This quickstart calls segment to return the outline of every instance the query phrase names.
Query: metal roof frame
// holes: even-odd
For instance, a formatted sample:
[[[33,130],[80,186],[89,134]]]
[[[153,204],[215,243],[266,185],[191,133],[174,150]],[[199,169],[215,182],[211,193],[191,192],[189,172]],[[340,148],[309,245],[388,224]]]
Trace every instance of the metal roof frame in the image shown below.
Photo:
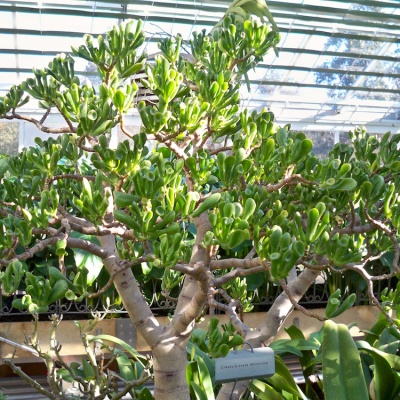
[[[251,108],[270,107],[275,114],[279,123],[296,122],[296,115],[306,104],[311,114],[308,126],[318,119],[318,110],[325,110],[335,106],[335,92],[346,93],[346,102],[361,104],[374,118],[363,122],[377,131],[380,122],[384,126],[391,125],[394,131],[400,128],[400,79],[400,13],[397,0],[378,1],[374,0],[359,1],[341,0],[320,1],[316,0],[267,0],[268,5],[280,29],[283,39],[279,50],[282,61],[269,55],[250,78],[252,91],[245,94],[243,104]],[[87,33],[95,35],[103,34],[105,29],[91,32],[74,26],[58,30],[48,29],[44,26],[26,27],[20,26],[6,27],[4,18],[19,15],[36,15],[67,19],[78,17],[87,18],[88,22],[101,18],[113,24],[129,18],[143,18],[147,24],[161,25],[160,31],[148,35],[148,44],[153,46],[164,33],[162,27],[187,26],[189,31],[195,28],[210,28],[222,16],[228,5],[227,1],[171,0],[70,0],[41,0],[6,0],[0,4],[0,34],[4,39],[0,45],[0,55],[15,55],[16,65],[0,65],[0,95],[4,94],[5,90],[23,76],[30,73],[30,66],[18,62],[21,56],[42,56],[50,61],[56,52],[47,49],[37,50],[28,45],[22,45],[22,38],[30,37],[67,38],[77,40]],[[363,43],[372,43],[381,50],[373,54],[356,49],[345,52],[327,45],[335,39]],[[354,121],[340,120],[340,115],[336,115],[334,120],[326,118],[314,125],[319,127],[325,123],[327,130],[332,128],[332,121],[343,129],[351,128],[356,120],[361,122],[366,113],[353,110]],[[322,59],[334,60],[341,57],[351,59],[355,62],[364,61],[367,67],[360,69],[345,67],[329,67],[320,63]],[[317,83],[311,79],[319,74],[338,77],[339,82]],[[379,7],[379,11],[356,9],[353,5]],[[354,84],[349,85],[342,82],[343,77],[354,76]],[[77,74],[90,76],[90,72],[77,69]],[[371,82],[385,82],[386,86],[371,86]],[[294,46],[297,38],[305,38],[299,47]],[[315,47],[310,38],[316,39],[321,44],[319,48]],[[316,61],[312,64],[307,63],[307,57],[315,57]],[[313,91],[312,100],[308,99],[307,90]],[[9,82],[10,76],[16,76],[15,82]],[[258,92],[267,92],[260,98]],[[308,79],[295,79],[305,75]],[[316,91],[324,96],[315,96]]]

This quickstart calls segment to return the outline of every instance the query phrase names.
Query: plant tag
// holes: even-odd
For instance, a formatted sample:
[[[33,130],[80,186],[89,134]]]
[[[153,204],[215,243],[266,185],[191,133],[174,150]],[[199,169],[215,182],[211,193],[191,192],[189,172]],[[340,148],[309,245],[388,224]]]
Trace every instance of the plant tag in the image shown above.
[[[261,347],[248,350],[231,350],[226,357],[215,359],[215,383],[221,383],[239,380],[249,379],[272,376],[275,372],[275,366],[274,351],[268,347]]]

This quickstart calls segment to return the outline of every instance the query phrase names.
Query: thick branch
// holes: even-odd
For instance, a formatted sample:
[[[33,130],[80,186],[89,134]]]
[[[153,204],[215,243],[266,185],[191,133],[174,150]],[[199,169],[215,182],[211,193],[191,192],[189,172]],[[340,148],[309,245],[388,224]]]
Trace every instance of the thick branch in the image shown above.
[[[371,222],[371,224],[367,224],[360,226],[352,226],[354,227],[349,226],[344,228],[337,229],[333,229],[330,235],[331,237],[335,235],[337,233],[339,233],[339,235],[346,234],[364,234],[375,230],[378,227],[374,226]]]
[[[207,300],[207,293],[208,289],[207,282],[207,275],[203,272],[199,272],[198,276],[195,278],[186,275],[183,287],[180,293],[175,313],[170,325],[172,324],[173,331],[180,333],[186,332],[188,328],[193,330],[195,318],[200,314],[203,307]],[[204,213],[194,220],[197,232],[195,243],[193,247],[192,257],[188,267],[195,268],[201,264],[204,268],[208,268],[210,260],[206,249],[202,245],[205,234],[211,227],[207,215]]]
[[[275,301],[265,318],[255,330],[250,333],[248,337],[245,337],[246,341],[251,341],[251,345],[259,346],[263,344],[268,345],[275,337],[285,320],[293,309],[293,305],[286,293],[282,292]],[[300,300],[320,273],[320,271],[305,269],[291,282],[287,286],[296,302]]]
[[[67,246],[71,248],[77,248],[88,251],[90,253],[99,257],[99,258],[104,259],[107,257],[107,253],[105,249],[87,240],[76,238],[71,238],[70,236],[67,240]]]
[[[242,269],[246,269],[255,267],[262,266],[263,263],[259,257],[255,258],[237,259],[234,258],[232,259],[212,260],[210,263],[210,270],[213,271],[220,269],[238,268]]]
[[[165,138],[160,134],[154,134],[155,138],[161,143],[162,143],[177,155],[177,157],[182,158],[184,161],[188,157],[184,150],[178,146],[178,144]]]
[[[114,280],[114,285],[123,300],[124,307],[128,313],[133,324],[145,339],[148,345],[151,347],[158,342],[158,339],[161,334],[161,328],[145,299],[135,278],[131,269],[122,270],[123,268],[116,249],[115,237],[112,235],[106,235],[98,238],[105,254],[103,262],[110,275],[115,275]]]

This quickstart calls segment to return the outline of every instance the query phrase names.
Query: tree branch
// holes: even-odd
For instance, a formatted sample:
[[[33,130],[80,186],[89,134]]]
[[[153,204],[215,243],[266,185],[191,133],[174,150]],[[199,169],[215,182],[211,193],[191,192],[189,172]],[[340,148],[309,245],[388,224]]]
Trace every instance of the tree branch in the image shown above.
[[[315,313],[309,310],[307,310],[299,304],[293,296],[284,279],[280,279],[279,282],[282,288],[288,297],[292,304],[294,308],[306,315],[319,320],[320,321],[324,321],[327,319],[323,317],[322,317]]]
[[[39,252],[43,250],[47,247],[56,244],[59,240],[63,238],[63,234],[62,236],[53,237],[45,239],[41,241],[26,251],[22,253],[15,256],[15,259],[21,260],[25,260],[31,258],[35,255],[35,253]],[[8,265],[13,260],[8,260],[0,259],[0,265]]]
[[[197,232],[191,258],[189,265],[192,268],[202,265],[196,277],[186,276],[184,282],[182,289],[179,296],[177,306],[172,320],[170,325],[174,332],[182,333],[187,331],[187,328],[193,329],[195,319],[200,314],[203,307],[207,300],[208,284],[208,278],[204,271],[208,268],[210,261],[210,256],[206,249],[202,245],[203,240],[206,233],[211,227],[207,214],[203,214],[194,219]]]
[[[243,269],[247,269],[255,267],[262,266],[264,262],[258,257],[256,258],[251,258],[239,259],[231,258],[233,259],[212,260],[210,263],[210,270],[213,271],[220,269],[238,268]]]
[[[3,363],[9,366],[12,371],[19,376],[24,380],[31,386],[36,390],[47,398],[53,400],[58,400],[58,397],[52,393],[47,390],[42,386],[39,383],[24,372],[23,372],[21,368],[16,366],[12,361],[7,359],[2,359]]]
[[[83,239],[69,237],[67,240],[67,246],[71,248],[77,248],[88,251],[90,253],[97,256],[102,259],[104,260],[107,256],[107,251],[103,248],[87,240]]]
[[[247,268],[249,269],[243,269],[241,268],[235,269],[218,278],[214,278],[214,286],[221,286],[234,279],[238,277],[243,277],[252,275],[257,273],[264,272],[268,270],[269,266],[265,261],[263,265]]]
[[[72,179],[80,181],[82,181],[84,177],[85,178],[90,181],[95,181],[95,177],[93,176],[84,176],[76,174],[64,174],[60,175],[55,175],[53,176],[48,178],[48,182],[49,184],[56,180],[63,179]]]
[[[23,120],[33,124],[41,131],[45,133],[51,134],[72,133],[76,133],[76,129],[77,128],[73,127],[72,131],[70,127],[55,128],[51,128],[44,126],[43,126],[41,122],[33,118],[21,115],[16,113],[12,113],[10,116],[6,115],[3,115],[3,118],[10,120],[15,119]]]
[[[246,337],[249,332],[250,332],[250,328],[243,322],[243,307],[239,300],[235,300],[231,298],[227,295],[225,291],[221,289],[215,291],[214,295],[218,293],[228,300],[228,304],[224,304],[215,300],[213,297],[212,306],[226,313],[229,317],[230,321],[237,331],[242,337]],[[240,310],[238,315],[236,311],[236,307]]]
[[[295,174],[290,176],[283,179],[278,183],[274,184],[269,184],[265,186],[266,189],[268,193],[271,193],[276,191],[286,186],[291,186],[296,185],[300,182],[304,184],[311,185],[315,185],[318,183],[311,181],[309,181],[304,178],[300,175],[299,174]]]
[[[114,285],[117,291],[123,300],[124,307],[128,313],[133,324],[146,340],[146,341],[151,348],[157,342],[162,330],[143,295],[131,269],[122,270],[121,264],[116,247],[115,239],[114,235],[99,236],[101,247],[105,253],[105,258],[103,258],[103,262],[110,275],[115,275],[114,280]]]
[[[400,268],[398,265],[400,254],[399,242],[398,241],[394,234],[385,224],[380,221],[376,220],[369,216],[369,215],[366,209],[365,212],[366,217],[373,225],[381,230],[386,233],[386,234],[390,239],[393,245],[394,249],[394,258],[392,264],[394,270],[398,273],[400,272]]]

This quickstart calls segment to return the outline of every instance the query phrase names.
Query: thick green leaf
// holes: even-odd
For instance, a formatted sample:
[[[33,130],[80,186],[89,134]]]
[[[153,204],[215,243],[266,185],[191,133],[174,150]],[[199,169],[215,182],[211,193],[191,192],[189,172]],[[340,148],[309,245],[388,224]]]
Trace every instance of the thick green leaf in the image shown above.
[[[374,359],[373,384],[373,390],[375,395],[374,400],[387,400],[392,399],[392,393],[395,386],[395,378],[394,374],[390,365],[384,357],[375,352],[371,351],[370,354]]]
[[[132,364],[130,360],[127,356],[126,354],[121,351],[118,351],[118,355],[117,360],[118,365],[121,376],[125,381],[131,381],[136,379],[139,378],[135,376]]]
[[[192,387],[196,397],[196,400],[212,400],[216,398],[214,397],[208,398],[206,394],[203,391],[201,387],[194,382],[190,382],[191,387]]]
[[[271,386],[280,390],[284,390],[295,395],[296,396],[304,400],[308,400],[304,394],[296,383],[293,377],[288,369],[280,357],[276,355],[275,360],[275,365],[276,369],[274,375],[266,379],[267,383],[271,384]]]
[[[399,356],[392,354],[386,353],[377,349],[372,347],[370,344],[365,341],[357,341],[356,344],[358,349],[360,350],[364,350],[370,354],[373,352],[379,355],[385,359],[393,369],[398,370],[400,370],[400,356]]]
[[[256,398],[260,400],[284,400],[285,398],[273,388],[269,385],[264,382],[260,381],[261,380],[254,379],[253,381],[252,379],[250,386],[250,390],[257,396]]]
[[[9,167],[7,159],[1,159],[0,162],[0,179],[2,179],[7,171]]]
[[[306,384],[306,396],[311,399],[318,399],[319,397],[315,391],[309,376],[315,375],[315,371],[317,360],[313,355],[312,349],[309,350],[302,350],[301,353],[302,354],[299,358],[300,363],[302,367],[304,377]],[[303,333],[299,328],[294,325],[292,325],[288,328],[284,330],[288,333],[292,340],[305,340],[305,337]],[[310,341],[318,347],[317,352],[321,345],[315,341]]]
[[[390,333],[388,328],[385,328],[380,336],[376,346],[378,349],[386,353],[393,354],[397,354],[398,350],[400,346],[400,340],[395,337],[391,334]]]
[[[275,354],[278,355],[284,354],[286,353],[295,355],[299,357],[302,357],[303,355],[302,351],[295,347],[288,344],[279,345],[274,345],[274,343],[271,343],[270,347],[273,349]]]
[[[304,355],[300,351],[311,350],[319,350],[320,346],[314,342],[309,340],[301,339],[281,339],[275,341],[271,343],[270,347],[274,350],[275,353],[293,352],[293,348],[297,350],[296,354],[300,356],[300,357]]]
[[[103,262],[99,257],[92,254],[84,250],[76,248],[72,248],[73,251],[75,262],[78,268],[86,267],[88,271],[87,280],[88,285],[91,285],[95,281],[99,274],[103,266]],[[87,240],[95,244],[100,245],[100,244],[96,236],[90,235],[84,235],[77,232],[72,232],[70,237],[75,237],[83,240]]]
[[[253,291],[255,290],[263,284],[265,280],[265,274],[264,272],[260,272],[260,273],[255,274],[245,277],[246,281],[246,287],[248,291]]]
[[[95,377],[95,372],[94,367],[85,359],[87,358],[82,358],[82,366],[84,374],[86,380],[93,380]]]
[[[361,365],[360,355],[348,329],[344,324],[337,324],[329,320],[324,323],[324,329],[322,347],[322,356],[323,378],[325,397],[326,400],[355,400],[353,399],[365,400],[369,399],[368,392]]]
[[[210,399],[214,397],[213,385],[209,370],[208,369],[205,363],[201,357],[197,355],[196,360],[198,366],[200,381],[202,385],[202,388],[208,399]]]
[[[74,248],[73,251],[76,264],[78,268],[86,267],[88,271],[87,280],[88,285],[92,285],[98,276],[100,272],[103,267],[103,263],[101,259],[97,256],[80,249]]]
[[[378,317],[377,322],[374,324],[370,330],[366,331],[367,333],[365,337],[365,341],[369,343],[373,347],[374,343],[379,337],[383,331],[388,325],[388,321],[384,315],[380,313]]]
[[[57,375],[61,377],[64,381],[71,383],[75,381],[67,369],[63,368],[59,368],[58,370],[57,368]]]
[[[154,400],[154,398],[151,392],[148,388],[144,388],[139,391],[136,391],[136,394],[140,400]]]
[[[100,334],[102,335],[91,336],[93,335],[87,335],[89,342],[96,341],[108,341],[116,344],[120,346],[126,351],[137,361],[141,364],[144,369],[145,365],[141,361],[147,362],[147,358],[143,355],[141,354],[131,346],[129,344],[118,338],[110,335],[104,334]]]
[[[188,342],[187,347],[187,354],[191,354],[193,347],[194,349],[195,355],[196,355],[202,358],[206,365],[212,380],[214,383],[215,375],[215,364],[213,360],[203,351],[195,344],[191,342]]]

